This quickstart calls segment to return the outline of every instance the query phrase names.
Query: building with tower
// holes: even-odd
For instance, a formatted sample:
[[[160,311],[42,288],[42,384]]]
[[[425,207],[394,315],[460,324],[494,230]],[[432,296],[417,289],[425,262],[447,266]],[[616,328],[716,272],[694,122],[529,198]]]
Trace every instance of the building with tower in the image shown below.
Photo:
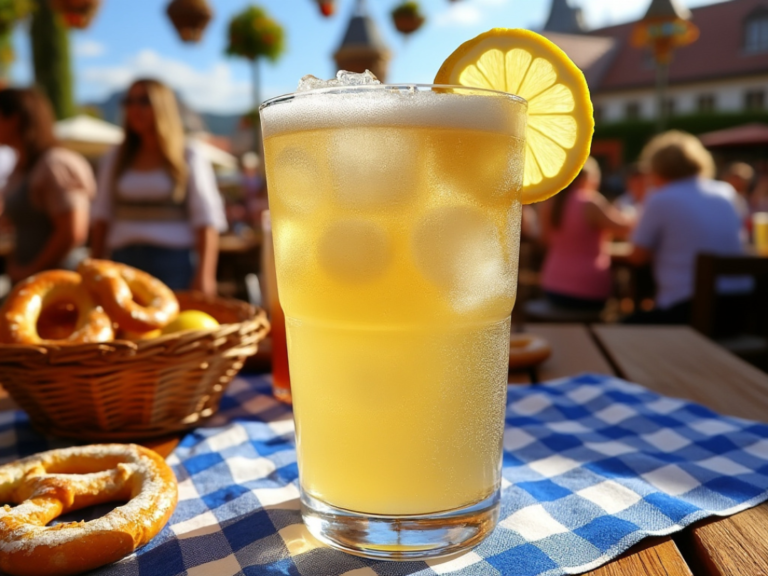
[[[334,56],[335,61],[338,69],[361,73],[367,69],[374,73],[383,83],[386,79],[391,53],[384,41],[374,21],[368,12],[365,0],[356,0],[356,4],[342,41]]]
[[[705,127],[707,118],[719,117],[710,123],[725,127],[731,117],[734,125],[745,123],[750,115],[757,117],[768,109],[768,0],[727,0],[722,2],[690,9],[691,21],[700,31],[699,41],[675,50],[669,69],[669,84],[664,105],[672,126],[683,117],[702,117],[702,131],[714,129]],[[562,48],[584,71],[591,89],[598,129],[612,124],[652,122],[657,114],[655,63],[648,51],[633,46],[631,40],[636,22],[583,31],[576,24],[579,20],[579,12],[566,0],[553,0],[549,17],[543,33]],[[649,0],[648,7],[658,7],[673,0]]]

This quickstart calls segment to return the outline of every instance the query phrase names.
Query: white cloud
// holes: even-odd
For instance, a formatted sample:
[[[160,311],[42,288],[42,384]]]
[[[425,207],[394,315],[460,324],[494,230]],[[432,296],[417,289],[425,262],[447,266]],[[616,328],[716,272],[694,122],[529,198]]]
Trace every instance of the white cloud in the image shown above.
[[[153,77],[161,79],[180,93],[185,101],[196,110],[228,113],[248,109],[251,105],[251,83],[247,80],[241,80],[234,77],[230,65],[224,62],[219,62],[206,69],[197,69],[184,62],[165,57],[150,49],[145,49],[121,64],[85,67],[80,74],[80,79],[89,84],[90,92],[98,92],[103,97],[115,91],[124,89],[137,77]],[[264,89],[264,97],[270,96],[273,90]]]
[[[438,27],[457,26],[471,26],[476,24],[483,20],[486,7],[499,7],[509,4],[511,0],[478,0],[466,1],[458,3],[452,3],[435,16],[435,21]]]
[[[482,20],[482,13],[475,5],[469,4],[453,4],[435,16],[436,25],[440,27],[453,26],[470,26],[476,24]]]
[[[106,53],[107,49],[105,45],[98,41],[87,39],[82,39],[77,41],[74,48],[74,52],[76,56],[86,58],[93,58],[101,56]]]
[[[570,5],[581,7],[586,21],[590,27],[601,27],[634,20],[641,18],[647,9],[649,4],[648,0],[570,0]],[[690,8],[715,3],[723,0],[685,0],[682,4]]]

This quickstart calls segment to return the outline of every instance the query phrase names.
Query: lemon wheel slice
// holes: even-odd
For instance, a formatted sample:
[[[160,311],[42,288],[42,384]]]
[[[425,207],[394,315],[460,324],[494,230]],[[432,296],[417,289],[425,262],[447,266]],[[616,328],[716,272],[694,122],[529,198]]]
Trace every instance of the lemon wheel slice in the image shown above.
[[[496,28],[464,43],[444,62],[435,79],[435,84],[448,84],[490,89],[516,94],[528,101],[528,120],[526,134],[526,152],[522,196],[523,203],[534,203],[549,198],[570,184],[582,168],[589,154],[594,127],[593,110],[586,81],[583,74],[560,48],[542,36],[527,30]]]

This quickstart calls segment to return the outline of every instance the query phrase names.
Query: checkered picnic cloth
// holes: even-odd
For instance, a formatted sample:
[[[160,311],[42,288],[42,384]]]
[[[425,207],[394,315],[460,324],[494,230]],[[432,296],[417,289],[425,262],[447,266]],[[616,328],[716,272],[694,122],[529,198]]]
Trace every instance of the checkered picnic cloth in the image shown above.
[[[732,514],[768,499],[768,426],[718,415],[705,407],[657,395],[639,386],[606,376],[585,375],[536,386],[509,387],[500,523],[490,536],[473,550],[453,558],[425,562],[393,563],[362,559],[323,547],[311,538],[301,522],[298,499],[296,457],[291,410],[272,399],[268,378],[236,378],[222,401],[221,410],[207,426],[188,434],[168,460],[178,477],[180,502],[169,524],[150,544],[118,563],[94,572],[99,575],[141,576],[202,575],[390,576],[448,574],[468,576],[497,575],[535,576],[585,572],[607,562],[646,536],[669,534],[707,516]],[[50,442],[34,433],[22,412],[0,414],[0,457],[10,459],[52,447]]]

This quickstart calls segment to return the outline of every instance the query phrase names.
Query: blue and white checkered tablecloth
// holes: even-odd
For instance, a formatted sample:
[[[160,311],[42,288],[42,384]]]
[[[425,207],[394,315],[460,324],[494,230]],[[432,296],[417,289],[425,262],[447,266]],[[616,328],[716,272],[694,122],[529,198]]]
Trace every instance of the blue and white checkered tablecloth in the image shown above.
[[[139,576],[203,575],[390,576],[450,574],[466,576],[503,575],[527,576],[578,573],[604,564],[646,536],[669,534],[707,516],[732,514],[768,499],[768,426],[719,415],[699,405],[660,396],[634,384],[604,376],[585,375],[536,386],[509,387],[503,473],[501,520],[494,533],[473,550],[452,558],[425,562],[391,563],[358,558],[321,546],[300,523],[292,413],[270,396],[268,378],[236,378],[224,398],[220,412],[207,426],[187,435],[169,459],[179,481],[180,502],[168,526],[150,544],[124,560],[94,573],[100,575]],[[32,431],[22,412],[0,414],[0,454],[6,461],[54,446]]]

